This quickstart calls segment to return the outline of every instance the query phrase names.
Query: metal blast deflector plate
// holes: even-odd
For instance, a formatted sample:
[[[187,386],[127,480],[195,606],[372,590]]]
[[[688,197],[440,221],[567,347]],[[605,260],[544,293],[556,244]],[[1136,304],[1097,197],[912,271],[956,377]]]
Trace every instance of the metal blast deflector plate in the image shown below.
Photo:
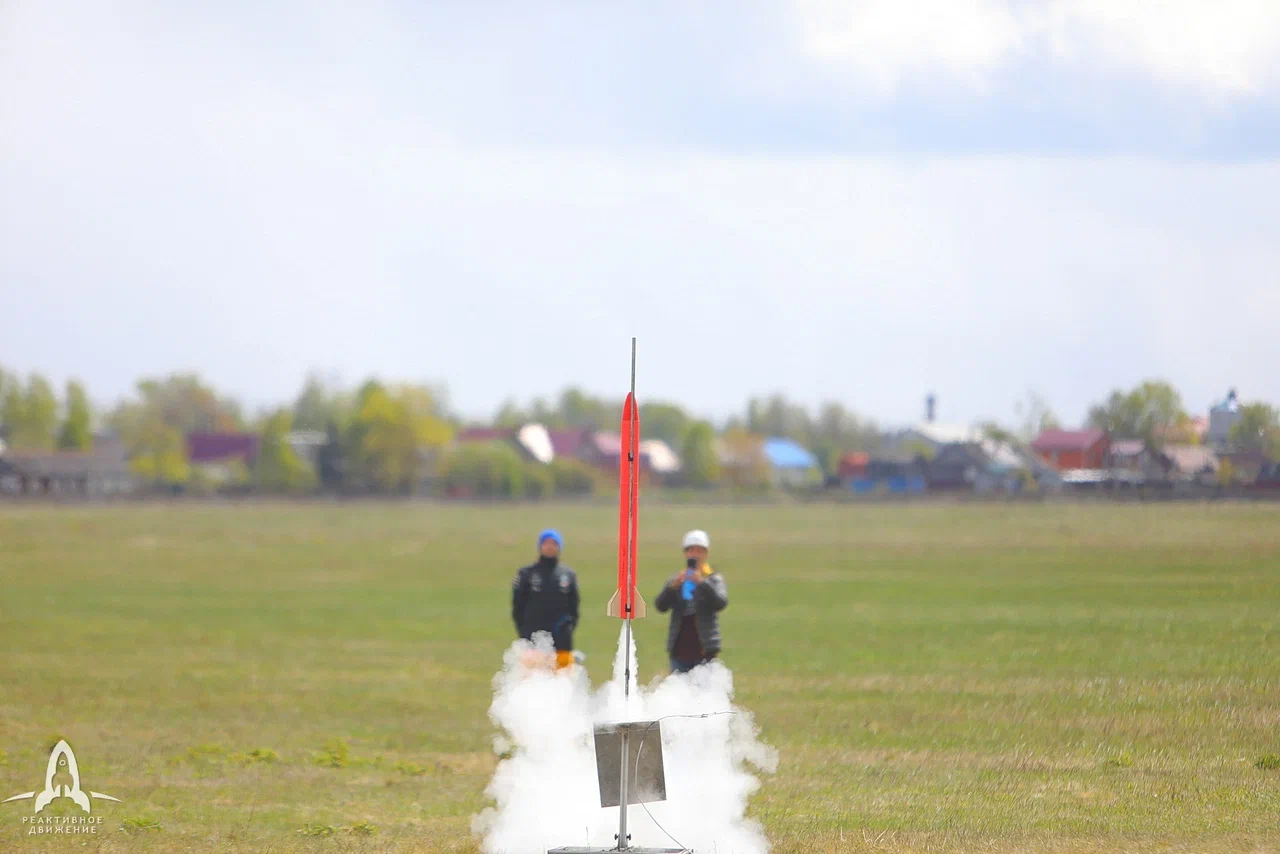
[[[612,724],[601,724],[593,728],[601,808],[620,805],[621,751],[622,732],[627,732],[628,754],[628,804],[634,804],[658,802],[666,799],[665,775],[663,761],[661,725],[657,720]]]

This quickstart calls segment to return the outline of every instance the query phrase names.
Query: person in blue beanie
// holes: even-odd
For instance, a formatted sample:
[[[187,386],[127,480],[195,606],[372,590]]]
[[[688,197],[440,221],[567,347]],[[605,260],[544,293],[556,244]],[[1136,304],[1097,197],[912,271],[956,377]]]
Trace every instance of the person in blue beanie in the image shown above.
[[[572,569],[560,562],[563,540],[561,534],[552,528],[540,533],[537,543],[539,555],[537,561],[518,570],[512,586],[512,616],[518,636],[529,641],[537,631],[550,633],[556,652],[557,668],[569,667],[574,661],[573,634],[579,618],[579,593],[576,574]]]

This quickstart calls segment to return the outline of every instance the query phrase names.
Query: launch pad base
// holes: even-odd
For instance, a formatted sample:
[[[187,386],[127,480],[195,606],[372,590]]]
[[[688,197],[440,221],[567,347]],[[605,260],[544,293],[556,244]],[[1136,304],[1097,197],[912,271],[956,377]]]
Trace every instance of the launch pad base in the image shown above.
[[[683,848],[652,848],[632,847],[624,849],[612,848],[570,847],[563,847],[548,850],[548,854],[694,854],[693,849]]]

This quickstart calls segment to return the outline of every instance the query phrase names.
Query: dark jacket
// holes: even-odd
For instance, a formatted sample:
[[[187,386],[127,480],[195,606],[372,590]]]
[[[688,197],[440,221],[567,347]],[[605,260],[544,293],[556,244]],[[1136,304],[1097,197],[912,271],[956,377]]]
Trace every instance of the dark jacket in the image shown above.
[[[718,654],[721,649],[721,638],[717,614],[728,605],[727,587],[723,577],[719,573],[712,571],[695,587],[693,600],[687,602],[682,599],[679,586],[665,585],[655,600],[655,607],[660,613],[670,611],[671,615],[667,641],[667,650],[669,655],[673,653],[679,633],[682,619],[690,608],[694,615],[700,643],[707,656]]]
[[[579,617],[579,593],[575,572],[556,559],[540,558],[538,562],[519,569],[512,585],[512,616],[518,636],[530,640],[535,632],[544,631],[550,633],[555,647],[558,651],[571,651],[573,647],[573,632]]]

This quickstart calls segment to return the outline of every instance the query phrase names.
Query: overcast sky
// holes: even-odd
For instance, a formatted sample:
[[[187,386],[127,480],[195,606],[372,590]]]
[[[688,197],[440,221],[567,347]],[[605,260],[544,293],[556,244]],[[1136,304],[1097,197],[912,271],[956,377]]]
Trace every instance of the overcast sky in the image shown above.
[[[489,415],[505,397],[523,400],[573,384],[611,396],[626,391],[630,335],[640,337],[639,398],[676,400],[710,416],[737,410],[748,396],[780,390],[807,404],[833,398],[886,424],[916,420],[928,390],[939,394],[941,420],[1009,419],[1025,390],[1037,389],[1068,422],[1113,387],[1163,376],[1199,411],[1236,385],[1244,398],[1280,401],[1280,9],[1275,0],[777,0],[598,2],[77,2],[0,0],[0,366],[82,378],[102,403],[127,393],[137,377],[191,369],[253,406],[292,398],[308,371],[445,383],[462,414]]]

